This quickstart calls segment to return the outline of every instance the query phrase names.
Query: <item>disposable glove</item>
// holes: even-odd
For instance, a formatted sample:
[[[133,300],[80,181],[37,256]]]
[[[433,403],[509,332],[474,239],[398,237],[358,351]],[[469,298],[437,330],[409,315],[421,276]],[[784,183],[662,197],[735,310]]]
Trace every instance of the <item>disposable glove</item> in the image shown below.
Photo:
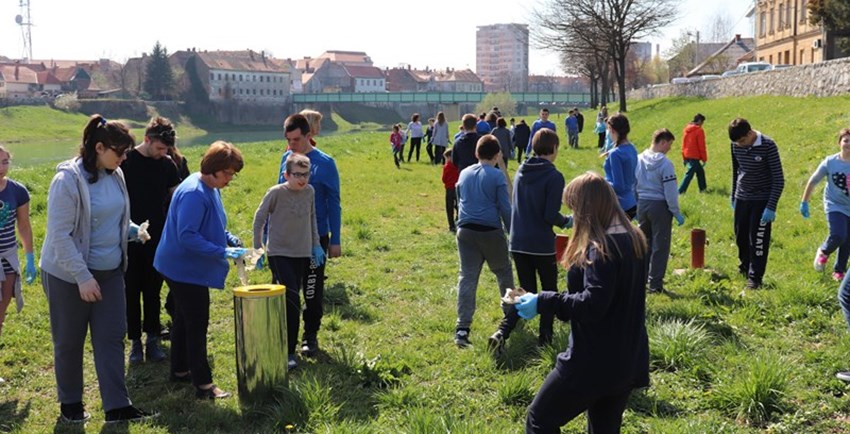
[[[776,216],[775,211],[767,209],[765,209],[761,217],[761,219],[760,224],[764,225],[775,220]]]
[[[325,261],[325,253],[321,245],[317,245],[312,247],[312,258],[315,263],[318,268],[323,265]]]
[[[810,217],[809,203],[804,201],[803,200],[800,204],[800,208],[799,209],[802,216],[807,219]]]
[[[564,229],[570,229],[572,228],[574,223],[574,219],[572,215],[570,215],[566,217],[566,220],[563,226]]]
[[[255,270],[263,270],[264,266],[265,259],[265,255],[261,255],[258,259],[255,265]]]
[[[731,208],[734,212],[735,208],[735,200],[736,199],[732,198],[731,197],[730,201]]]
[[[685,217],[680,213],[678,213],[674,215],[674,216],[678,224],[678,226],[682,226],[685,222]]]
[[[30,253],[26,253],[26,258],[25,273],[26,283],[30,284],[34,281],[36,277],[37,271],[36,267],[34,263],[34,255],[31,251]]]
[[[238,247],[227,247],[225,249],[224,258],[237,259],[242,257],[247,251],[247,249]]]
[[[139,225],[136,224],[132,222],[131,221],[129,225],[128,236],[128,241],[133,242],[138,242],[139,240],[138,236],[139,230]]]
[[[537,306],[538,298],[538,294],[532,293],[528,293],[520,297],[520,303],[515,306],[520,317],[526,320],[530,320],[538,314]]]

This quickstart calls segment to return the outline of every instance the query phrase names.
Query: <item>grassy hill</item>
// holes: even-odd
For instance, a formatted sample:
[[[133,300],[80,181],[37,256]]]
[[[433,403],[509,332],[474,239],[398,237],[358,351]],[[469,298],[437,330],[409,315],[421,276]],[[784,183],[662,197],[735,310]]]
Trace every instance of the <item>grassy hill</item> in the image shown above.
[[[678,135],[697,111],[705,115],[709,153],[707,194],[698,194],[695,187],[680,199],[687,223],[674,229],[672,255],[667,280],[668,294],[648,294],[647,308],[652,357],[652,388],[633,394],[624,421],[625,433],[751,433],[846,432],[850,409],[849,387],[833,377],[837,370],[850,368],[850,337],[836,301],[837,282],[811,268],[812,255],[827,233],[824,215],[814,199],[812,218],[804,221],[796,210],[806,179],[823,157],[837,151],[837,131],[850,124],[850,98],[807,98],[758,97],[717,100],[671,99],[631,103],[632,140],[643,150],[655,128],[668,127]],[[320,135],[319,146],[335,157],[341,173],[343,209],[343,257],[330,261],[326,291],[326,314],[320,335],[322,354],[316,361],[304,361],[291,376],[290,390],[277,403],[251,411],[240,409],[236,398],[214,404],[195,402],[190,388],[167,382],[168,363],[128,367],[127,380],[134,403],[161,411],[163,416],[148,424],[130,426],[128,432],[280,432],[292,423],[296,432],[349,433],[521,433],[525,409],[568,339],[569,325],[557,324],[554,345],[536,349],[536,320],[511,336],[505,356],[494,359],[486,350],[486,337],[495,330],[500,314],[495,279],[485,269],[478,290],[478,307],[472,333],[473,349],[461,350],[453,345],[458,264],[454,236],[446,230],[440,169],[422,162],[393,167],[386,131]],[[777,214],[764,289],[744,290],[745,281],[738,275],[729,197],[731,170],[726,124],[739,115],[778,142],[787,183]],[[47,310],[41,286],[25,286],[27,305],[21,314],[10,309],[0,344],[0,428],[1,432],[80,432],[55,423],[58,414]],[[223,193],[231,231],[249,241],[253,213],[268,186],[275,181],[282,143],[276,139],[239,145],[247,157],[244,171]],[[209,342],[215,382],[228,391],[236,391],[232,296],[226,291],[213,291]],[[33,224],[38,246],[43,239],[46,195],[52,163],[14,169],[10,176],[24,182],[32,193]],[[587,170],[602,171],[591,128],[582,134],[580,150],[562,148],[556,164],[568,180]],[[90,348],[86,353],[86,401],[94,418],[83,431],[95,432],[104,428]],[[674,276],[673,269],[688,269],[690,231],[693,227],[707,230],[706,270],[688,270]],[[566,433],[585,432],[583,417],[567,425]],[[194,168],[204,147],[185,149]],[[252,283],[270,282],[268,271],[251,273]],[[670,155],[681,177],[680,146],[675,146]],[[71,118],[69,129],[76,137],[85,118]],[[230,273],[228,287],[237,286],[236,273]],[[562,128],[563,118],[552,119]]]

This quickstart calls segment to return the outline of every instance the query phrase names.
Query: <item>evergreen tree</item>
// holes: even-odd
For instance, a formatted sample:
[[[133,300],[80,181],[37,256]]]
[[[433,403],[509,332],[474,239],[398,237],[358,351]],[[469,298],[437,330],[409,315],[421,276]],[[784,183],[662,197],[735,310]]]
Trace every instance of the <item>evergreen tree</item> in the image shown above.
[[[145,70],[144,89],[154,100],[165,100],[173,93],[174,87],[174,77],[169,63],[167,49],[157,41],[151,54]]]

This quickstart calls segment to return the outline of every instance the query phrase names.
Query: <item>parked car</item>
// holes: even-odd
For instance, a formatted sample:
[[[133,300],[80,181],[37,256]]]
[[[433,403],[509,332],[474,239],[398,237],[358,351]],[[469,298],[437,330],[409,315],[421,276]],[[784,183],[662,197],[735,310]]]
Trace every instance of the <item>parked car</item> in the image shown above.
[[[716,80],[721,78],[721,75],[711,74],[705,74],[707,75],[702,75],[700,78],[701,81]]]
[[[671,81],[672,84],[685,84],[690,82],[690,79],[687,77],[674,77]]]
[[[726,72],[722,73],[721,77],[727,77],[737,75],[740,73],[736,70],[730,70],[728,71],[724,71]]]
[[[772,65],[766,62],[746,62],[738,65],[736,69],[737,73],[748,73],[769,70],[772,68]]]
[[[793,65],[785,64],[778,64],[776,65],[772,65],[771,68],[772,70],[776,70],[785,69],[790,67]]]

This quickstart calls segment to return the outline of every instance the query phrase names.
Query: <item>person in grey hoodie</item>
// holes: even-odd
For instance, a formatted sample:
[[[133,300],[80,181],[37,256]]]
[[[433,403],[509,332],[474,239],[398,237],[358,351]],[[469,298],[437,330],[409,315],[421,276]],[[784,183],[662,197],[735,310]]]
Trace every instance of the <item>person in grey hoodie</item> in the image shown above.
[[[40,264],[42,284],[47,297],[52,338],[54,347],[54,366],[62,421],[70,423],[83,423],[90,417],[83,405],[83,355],[87,329],[91,329],[95,365],[106,423],[148,419],[156,415],[137,409],[130,401],[125,381],[124,337],[127,326],[125,303],[124,273],[127,267],[127,246],[130,239],[137,240],[139,228],[130,221],[129,197],[120,164],[136,143],[127,126],[117,121],[108,121],[98,114],[91,117],[84,131],[79,157],[60,163],[49,188],[47,206],[47,226]]]
[[[679,209],[677,184],[674,166],[666,156],[675,138],[668,129],[660,129],[654,133],[651,147],[639,155],[635,173],[638,202],[637,219],[641,230],[647,238],[651,253],[649,262],[648,281],[650,292],[663,292],[663,279],[665,274],[670,252],[672,225],[672,219],[675,218],[679,226],[683,225],[685,220]]]

